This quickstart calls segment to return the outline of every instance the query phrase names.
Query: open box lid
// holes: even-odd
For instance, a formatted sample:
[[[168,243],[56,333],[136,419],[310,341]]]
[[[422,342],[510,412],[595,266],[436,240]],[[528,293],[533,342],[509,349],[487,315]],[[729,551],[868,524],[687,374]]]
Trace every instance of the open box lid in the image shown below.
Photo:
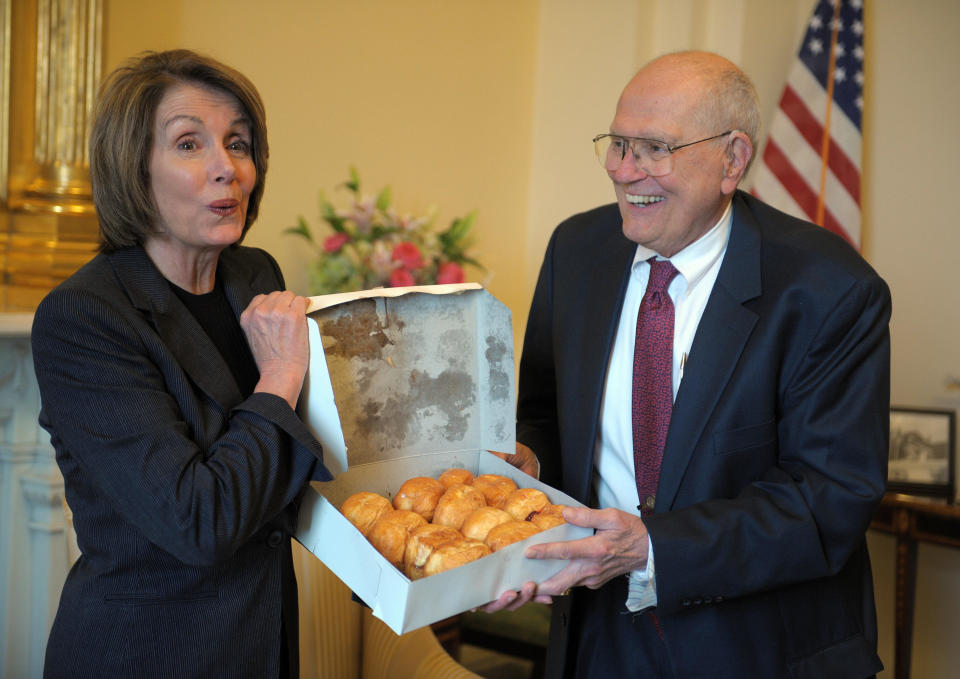
[[[311,298],[308,313],[310,363],[297,411],[324,448],[324,464],[335,475],[363,463],[465,449],[484,449],[512,453],[515,448],[515,411],[513,341],[510,310],[476,284],[381,289]]]

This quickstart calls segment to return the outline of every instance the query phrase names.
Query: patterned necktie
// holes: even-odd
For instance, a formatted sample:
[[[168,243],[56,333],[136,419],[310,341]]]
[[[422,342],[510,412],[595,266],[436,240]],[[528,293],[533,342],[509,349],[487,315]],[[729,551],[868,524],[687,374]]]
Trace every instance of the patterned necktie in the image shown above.
[[[635,473],[641,514],[646,515],[653,512],[662,456],[673,407],[672,389],[674,316],[674,306],[667,292],[668,285],[678,272],[669,261],[650,258],[651,272],[639,310],[635,343],[632,406]]]

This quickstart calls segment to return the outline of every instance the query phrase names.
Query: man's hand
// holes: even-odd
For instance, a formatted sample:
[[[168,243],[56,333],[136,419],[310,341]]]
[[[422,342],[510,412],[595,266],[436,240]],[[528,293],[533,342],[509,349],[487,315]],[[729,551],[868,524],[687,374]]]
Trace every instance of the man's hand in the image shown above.
[[[562,514],[569,524],[596,529],[594,535],[583,539],[562,542],[544,543],[528,547],[525,553],[526,558],[566,560],[568,565],[543,583],[527,583],[518,591],[508,591],[481,609],[489,613],[504,609],[513,610],[532,600],[542,603],[550,603],[552,596],[561,595],[574,586],[586,586],[596,590],[614,577],[645,568],[648,549],[647,531],[640,517],[615,509],[594,510],[580,507],[565,507]]]
[[[516,453],[512,455],[500,452],[492,451],[488,451],[492,454],[508,462],[533,478],[539,478],[540,465],[539,461],[533,451],[528,447],[518,442],[516,444]]]

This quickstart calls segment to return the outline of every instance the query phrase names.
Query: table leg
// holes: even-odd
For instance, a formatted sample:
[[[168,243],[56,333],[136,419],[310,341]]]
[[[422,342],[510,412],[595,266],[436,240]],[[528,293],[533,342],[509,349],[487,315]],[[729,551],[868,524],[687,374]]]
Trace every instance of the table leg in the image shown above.
[[[917,544],[912,535],[911,517],[908,511],[896,510],[894,517],[894,523],[896,534],[895,616],[895,666],[894,675],[895,679],[909,679],[910,675],[915,601],[917,555]]]

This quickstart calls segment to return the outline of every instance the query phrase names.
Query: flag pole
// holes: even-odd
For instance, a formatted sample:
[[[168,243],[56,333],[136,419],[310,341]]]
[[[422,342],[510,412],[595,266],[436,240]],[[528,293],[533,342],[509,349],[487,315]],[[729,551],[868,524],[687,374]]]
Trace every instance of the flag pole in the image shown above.
[[[836,50],[839,28],[839,16],[841,0],[834,0],[834,12],[831,27],[831,38],[828,74],[826,108],[824,125],[822,134],[821,151],[821,162],[820,185],[818,194],[815,224],[824,227],[825,196],[827,173],[829,162],[829,152],[831,133],[831,119],[834,91],[834,83],[836,59]]]

